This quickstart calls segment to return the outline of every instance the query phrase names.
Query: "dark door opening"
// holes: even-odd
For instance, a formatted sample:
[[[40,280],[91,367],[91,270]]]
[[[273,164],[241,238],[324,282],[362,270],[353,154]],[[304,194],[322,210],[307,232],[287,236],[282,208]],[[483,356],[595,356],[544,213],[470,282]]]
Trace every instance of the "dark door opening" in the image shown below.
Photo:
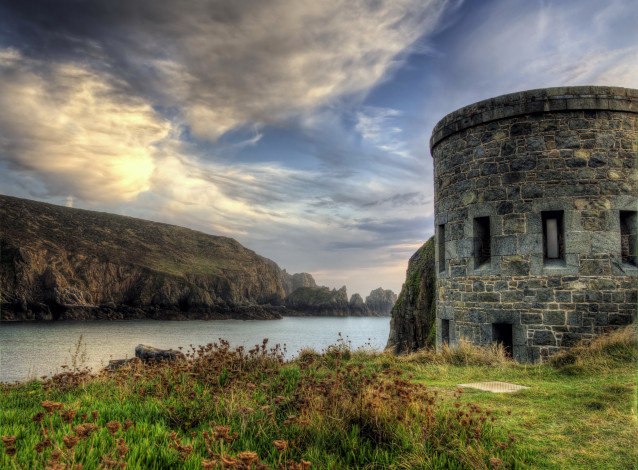
[[[441,339],[442,345],[445,344],[449,346],[450,335],[449,334],[449,325],[450,321],[442,318],[441,323]]]
[[[492,341],[503,346],[505,352],[508,357],[512,357],[513,347],[512,325],[504,323],[493,323],[492,326]]]

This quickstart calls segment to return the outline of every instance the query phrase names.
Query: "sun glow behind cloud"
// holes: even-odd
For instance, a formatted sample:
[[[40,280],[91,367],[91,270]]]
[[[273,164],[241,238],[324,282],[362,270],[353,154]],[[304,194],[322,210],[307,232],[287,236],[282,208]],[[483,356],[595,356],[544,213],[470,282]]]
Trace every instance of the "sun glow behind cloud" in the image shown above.
[[[5,50],[1,56],[11,58],[0,63],[2,90],[0,97],[0,126],[10,137],[0,142],[0,150],[17,171],[34,174],[42,178],[52,194],[70,194],[88,202],[106,200],[132,200],[140,193],[150,189],[150,179],[154,169],[155,145],[168,136],[170,125],[158,116],[147,103],[140,99],[118,96],[109,82],[112,78],[71,63],[56,63],[51,66],[46,79],[38,72],[39,68],[48,66],[22,57],[18,54]]]

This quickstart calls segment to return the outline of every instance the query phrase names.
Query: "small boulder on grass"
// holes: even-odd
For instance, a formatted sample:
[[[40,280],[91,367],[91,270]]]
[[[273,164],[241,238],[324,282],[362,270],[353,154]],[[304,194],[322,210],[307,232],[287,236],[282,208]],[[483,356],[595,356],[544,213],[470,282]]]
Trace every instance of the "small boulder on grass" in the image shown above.
[[[159,349],[151,346],[140,344],[135,349],[135,356],[144,362],[147,363],[151,361],[165,361],[163,360],[173,361],[185,358],[184,354],[178,351]]]

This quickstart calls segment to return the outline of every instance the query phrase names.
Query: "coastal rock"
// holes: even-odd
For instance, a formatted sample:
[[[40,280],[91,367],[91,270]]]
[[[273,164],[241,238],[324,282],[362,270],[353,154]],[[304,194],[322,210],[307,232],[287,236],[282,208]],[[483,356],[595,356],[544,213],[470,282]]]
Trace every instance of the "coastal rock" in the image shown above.
[[[348,300],[347,291],[345,285],[338,290],[323,286],[319,287],[301,287],[286,297],[284,301],[285,309],[285,315],[296,316],[336,316],[340,317],[349,316],[387,316],[396,298],[395,294],[388,290],[378,289],[372,292],[374,310],[369,307],[368,303],[363,301],[362,297],[357,292]]]
[[[307,273],[300,273],[290,274],[284,269],[281,274],[282,278],[282,282],[286,297],[294,291],[302,287],[317,287],[316,283],[314,279],[311,274]]]
[[[393,307],[397,300],[397,296],[392,290],[385,290],[381,287],[380,287],[370,292],[370,295],[366,297],[365,303],[369,310],[375,314],[381,316],[389,316]]]
[[[422,348],[434,346],[435,338],[435,322],[436,318],[435,309],[435,256],[434,237],[432,237],[410,258],[406,275],[406,280],[397,301],[392,310],[392,314],[389,337],[386,348],[396,353],[412,352]]]
[[[356,293],[351,296],[349,304],[352,316],[370,316],[371,313],[360,294]]]
[[[281,318],[282,304],[285,292],[281,269],[273,262],[247,249],[231,238],[215,236],[180,227],[111,214],[71,208],[0,195],[1,244],[0,249],[0,286],[1,320],[172,319]],[[309,283],[309,278],[304,275],[294,282]]]
[[[340,316],[348,316],[351,314],[350,305],[347,295],[346,287],[344,286],[338,290],[325,287],[302,287],[296,290],[284,299],[287,314],[292,315]]]
[[[173,361],[184,358],[184,354],[178,351],[159,349],[151,346],[140,344],[135,349],[135,357],[146,363],[153,361],[162,361],[166,360]]]

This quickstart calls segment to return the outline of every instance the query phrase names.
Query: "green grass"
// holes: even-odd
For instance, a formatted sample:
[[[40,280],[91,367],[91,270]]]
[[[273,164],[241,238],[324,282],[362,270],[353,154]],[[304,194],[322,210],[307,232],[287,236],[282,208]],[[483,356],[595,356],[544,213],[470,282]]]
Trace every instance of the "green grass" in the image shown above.
[[[329,348],[324,355],[305,349],[296,361],[284,362],[277,347],[268,351],[265,344],[248,351],[230,349],[226,343],[199,348],[188,353],[186,362],[151,366],[138,365],[93,377],[82,371],[62,374],[45,381],[0,386],[0,435],[10,441],[0,449],[0,468],[43,468],[47,467],[69,468],[81,462],[84,468],[116,468],[122,462],[129,468],[294,468],[470,468],[555,468],[612,469],[635,468],[637,463],[636,388],[636,330],[626,329],[553,359],[550,364],[527,366],[508,361],[498,349],[483,350],[467,346],[437,355],[430,351],[401,356],[350,350],[342,345]],[[513,394],[496,394],[469,389],[459,391],[456,384],[497,380],[511,382],[531,387]],[[45,412],[44,401],[63,404],[61,410]],[[82,422],[96,426],[91,435],[83,438]],[[65,438],[78,437],[78,443],[67,448]],[[43,447],[44,432],[52,445]]]
[[[70,260],[80,266],[85,259],[140,267],[158,273],[182,277],[186,273],[192,276],[220,276],[229,271],[242,270],[264,260],[231,238],[215,236],[177,226],[112,214],[64,207],[0,195],[2,218],[8,222],[3,227],[3,240],[6,250],[18,247],[28,248],[44,246],[51,250],[66,252]],[[6,252],[2,259],[13,259]]]

